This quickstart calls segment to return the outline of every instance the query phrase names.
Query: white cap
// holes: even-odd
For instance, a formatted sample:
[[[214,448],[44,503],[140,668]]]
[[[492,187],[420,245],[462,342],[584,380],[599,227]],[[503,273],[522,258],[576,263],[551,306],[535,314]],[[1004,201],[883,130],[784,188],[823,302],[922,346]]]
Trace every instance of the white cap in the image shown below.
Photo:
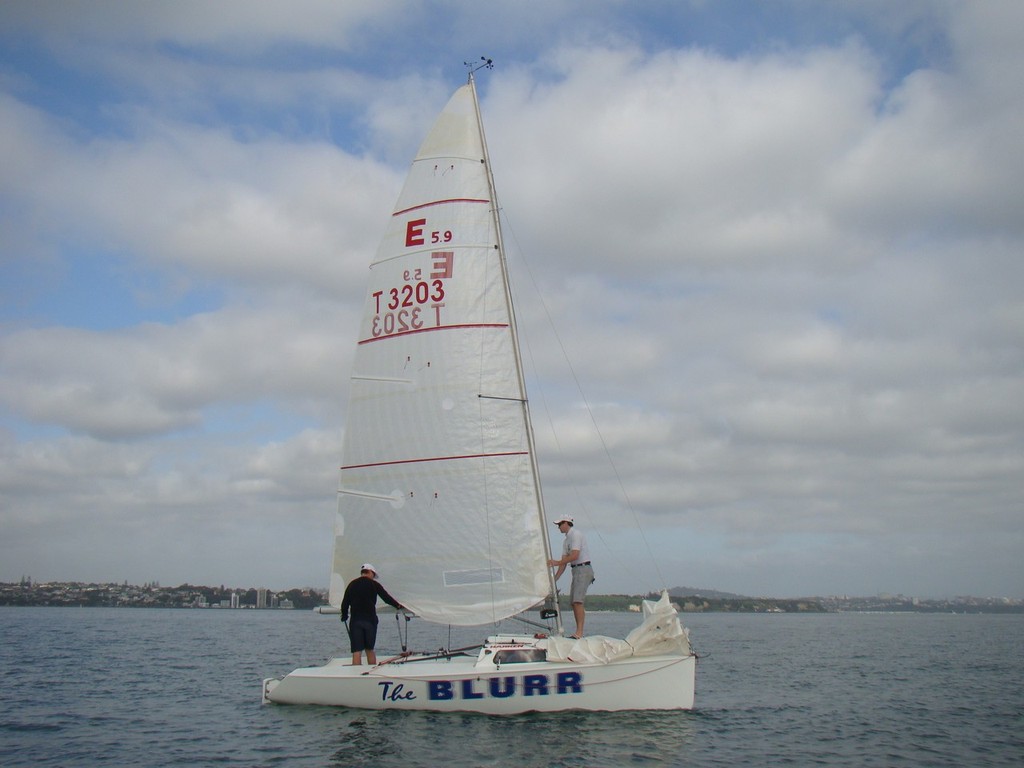
[[[372,563],[365,563],[360,566],[360,572],[369,570],[373,572],[375,578],[380,575],[377,569]]]
[[[557,526],[564,522],[568,523],[573,526],[574,522],[573,517],[564,516],[557,519],[554,523]]]

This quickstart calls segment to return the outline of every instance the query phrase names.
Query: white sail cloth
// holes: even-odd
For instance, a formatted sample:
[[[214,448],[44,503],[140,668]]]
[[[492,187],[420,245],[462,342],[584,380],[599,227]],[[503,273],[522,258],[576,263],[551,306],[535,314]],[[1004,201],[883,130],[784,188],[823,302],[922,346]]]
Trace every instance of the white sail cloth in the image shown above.
[[[547,542],[531,454],[526,397],[518,367],[512,316],[483,138],[472,83],[455,92],[420,147],[373,263],[353,367],[343,449],[330,602],[339,605],[347,582],[359,574],[359,564],[368,560],[382,567],[388,589],[403,605],[429,621],[459,625],[489,624],[530,608],[550,593]]]
[[[643,601],[642,606],[644,618],[641,624],[624,639],[596,635],[579,639],[560,637],[548,638],[547,661],[570,661],[578,663],[607,663],[632,656],[647,656],[669,654],[687,655],[691,653],[688,632],[681,624],[666,590],[658,601]]]

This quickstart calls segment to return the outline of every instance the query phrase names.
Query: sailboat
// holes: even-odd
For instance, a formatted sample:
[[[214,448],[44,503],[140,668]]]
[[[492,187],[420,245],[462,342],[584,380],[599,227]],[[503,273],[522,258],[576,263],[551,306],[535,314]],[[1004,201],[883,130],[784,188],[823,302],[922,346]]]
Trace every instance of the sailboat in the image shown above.
[[[494,186],[472,66],[467,81],[451,97],[418,150],[374,261],[353,363],[343,453],[329,601],[337,613],[346,584],[366,561],[378,564],[390,590],[406,609],[425,620],[453,626],[486,626],[546,605],[551,615],[557,593],[548,560],[549,539]],[[501,714],[570,710],[687,710],[694,705],[696,656],[666,592],[657,601],[644,601],[642,623],[624,639],[596,636],[577,639],[562,635],[560,619],[550,632],[491,635],[476,648],[402,654],[372,666],[352,666],[345,657],[263,681],[263,702]]]

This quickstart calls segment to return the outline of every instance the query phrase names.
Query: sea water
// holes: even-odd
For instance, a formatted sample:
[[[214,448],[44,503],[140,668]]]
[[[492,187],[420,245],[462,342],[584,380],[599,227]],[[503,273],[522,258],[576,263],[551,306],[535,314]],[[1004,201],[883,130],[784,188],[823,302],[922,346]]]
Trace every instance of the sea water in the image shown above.
[[[260,681],[345,652],[339,619],[301,611],[62,608],[0,608],[0,766],[365,766],[375,768],[433,766],[723,766],[746,765],[899,766],[1020,766],[1024,759],[1024,615],[847,614],[689,614],[684,616],[698,654],[697,707],[693,712],[589,713],[575,712],[504,717],[260,704]],[[412,620],[407,643],[417,651],[469,643],[480,638],[479,630],[449,632]],[[636,613],[590,613],[587,630],[621,637],[639,621]],[[399,650],[405,638],[405,623],[384,615],[377,645],[381,658]]]

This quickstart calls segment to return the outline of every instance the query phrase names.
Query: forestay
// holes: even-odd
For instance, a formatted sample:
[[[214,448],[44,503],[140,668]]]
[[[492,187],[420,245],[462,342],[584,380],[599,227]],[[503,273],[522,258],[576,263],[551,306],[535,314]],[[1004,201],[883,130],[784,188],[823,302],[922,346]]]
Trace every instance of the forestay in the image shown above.
[[[455,93],[419,149],[373,264],[354,363],[344,439],[330,602],[338,606],[346,583],[357,575],[359,562],[375,562],[385,585],[405,606],[429,620],[460,625],[488,624],[538,604],[549,592],[547,549],[510,301],[474,86],[472,81]]]

